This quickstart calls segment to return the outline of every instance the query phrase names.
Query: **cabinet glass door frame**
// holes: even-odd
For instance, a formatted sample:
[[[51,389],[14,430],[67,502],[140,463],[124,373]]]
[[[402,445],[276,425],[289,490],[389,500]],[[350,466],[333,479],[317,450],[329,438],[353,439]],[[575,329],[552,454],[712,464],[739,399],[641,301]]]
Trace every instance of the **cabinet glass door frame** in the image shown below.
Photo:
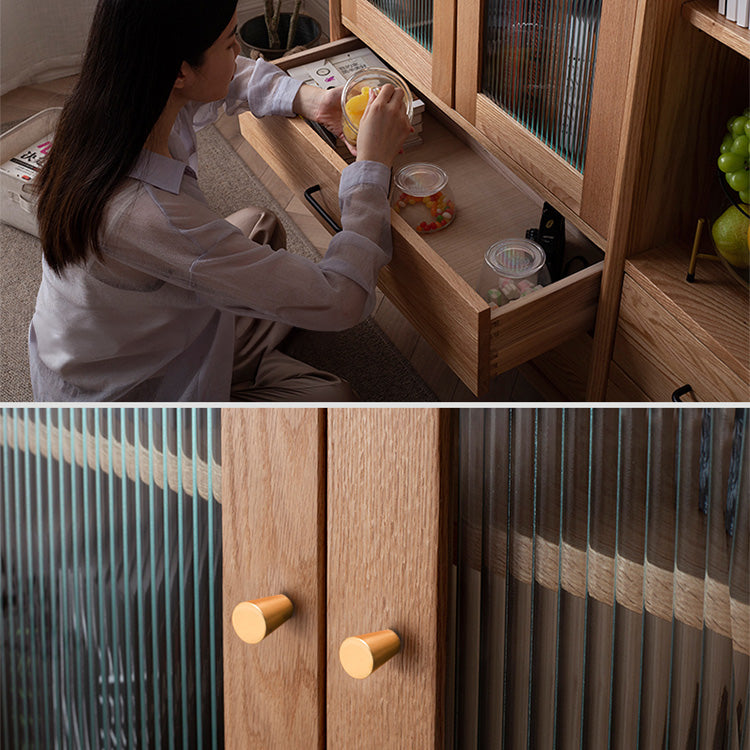
[[[427,7],[432,3],[431,50],[426,47],[368,0],[335,0],[330,3],[332,40],[340,38],[348,31],[356,36],[402,75],[424,95],[434,97],[447,106],[453,106],[453,79],[454,71],[456,0],[419,0]],[[409,12],[410,0],[392,0],[392,4]]]
[[[579,227],[603,248],[606,241],[620,140],[621,123],[626,112],[626,90],[639,3],[625,4],[610,0],[602,0],[592,88],[586,152],[582,171],[578,170],[482,92],[482,61],[485,39],[483,27],[486,1],[471,0],[457,4],[457,38],[462,42],[456,46],[456,85],[455,110],[488,140],[487,146],[519,176],[560,210],[578,220]]]

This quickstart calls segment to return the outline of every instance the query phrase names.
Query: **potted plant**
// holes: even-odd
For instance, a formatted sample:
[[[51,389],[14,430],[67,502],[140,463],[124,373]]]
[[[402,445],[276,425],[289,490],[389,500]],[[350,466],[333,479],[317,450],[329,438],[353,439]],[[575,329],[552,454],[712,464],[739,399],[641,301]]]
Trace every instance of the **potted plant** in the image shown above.
[[[294,0],[291,12],[282,12],[283,0],[265,0],[263,15],[254,17],[242,24],[239,34],[244,55],[255,58],[261,56],[267,59],[275,59],[284,55],[292,48],[306,48],[314,45],[321,36],[321,28],[318,22],[310,16],[300,13],[303,0]]]

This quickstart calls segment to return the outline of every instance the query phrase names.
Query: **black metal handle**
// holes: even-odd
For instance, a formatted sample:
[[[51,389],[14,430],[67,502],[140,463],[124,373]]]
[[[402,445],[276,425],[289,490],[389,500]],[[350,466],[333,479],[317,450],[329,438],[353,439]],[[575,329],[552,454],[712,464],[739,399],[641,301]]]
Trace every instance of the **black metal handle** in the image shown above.
[[[336,232],[342,231],[342,227],[335,222],[335,221],[319,203],[313,198],[312,193],[322,190],[320,185],[315,185],[304,190],[304,197],[329,226]]]
[[[692,391],[692,386],[687,384],[680,387],[673,392],[671,398],[671,402],[680,402],[682,401],[681,397]]]

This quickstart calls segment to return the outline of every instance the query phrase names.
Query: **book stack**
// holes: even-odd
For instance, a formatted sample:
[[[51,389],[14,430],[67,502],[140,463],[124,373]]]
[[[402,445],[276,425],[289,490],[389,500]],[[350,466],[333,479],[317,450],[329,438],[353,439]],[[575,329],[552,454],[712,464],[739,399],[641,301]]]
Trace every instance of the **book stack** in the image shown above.
[[[718,12],[729,20],[734,22],[741,27],[746,28],[750,27],[750,0],[718,0]]]
[[[368,48],[364,47],[359,49],[333,56],[326,59],[288,69],[288,74],[304,83],[318,86],[327,89],[343,86],[352,75],[360,69],[376,67],[385,68],[389,67]],[[422,117],[424,110],[424,102],[418,98],[414,98],[412,124],[414,131],[403,145],[405,150],[422,143]],[[344,142],[318,123],[308,121],[311,126],[334,148],[345,161],[350,162],[355,159]]]

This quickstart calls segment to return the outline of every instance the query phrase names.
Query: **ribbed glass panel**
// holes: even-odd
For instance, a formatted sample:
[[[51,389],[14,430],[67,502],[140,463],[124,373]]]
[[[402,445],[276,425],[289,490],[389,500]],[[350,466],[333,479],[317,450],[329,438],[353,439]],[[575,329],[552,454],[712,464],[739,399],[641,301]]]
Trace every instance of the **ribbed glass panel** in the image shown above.
[[[368,1],[426,49],[432,52],[433,26],[433,0],[370,0]]]
[[[747,715],[750,690],[750,447],[744,435],[748,409],[574,409],[462,410],[459,417],[457,553],[449,692],[451,746],[457,748],[744,748],[750,743]]]
[[[482,66],[482,92],[580,172],[584,166],[601,6],[601,0],[488,0],[485,4],[483,61]]]
[[[1,408],[0,413],[0,695],[0,745],[4,748],[218,748],[223,746],[223,703],[220,617],[221,613],[220,411],[207,409]]]

